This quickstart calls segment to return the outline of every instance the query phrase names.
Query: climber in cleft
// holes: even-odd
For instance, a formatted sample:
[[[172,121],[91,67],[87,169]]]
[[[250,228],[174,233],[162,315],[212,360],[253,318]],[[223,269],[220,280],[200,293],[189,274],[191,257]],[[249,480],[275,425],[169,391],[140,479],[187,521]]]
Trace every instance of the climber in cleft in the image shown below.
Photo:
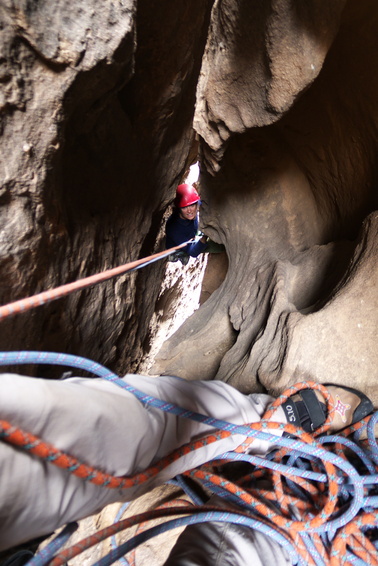
[[[199,194],[193,185],[185,184],[181,184],[177,187],[174,205],[174,209],[166,224],[166,248],[168,249],[177,246],[189,240],[194,240],[182,250],[180,250],[169,256],[169,261],[180,261],[185,266],[188,262],[190,257],[196,257],[206,250],[207,238],[204,234],[195,240],[198,231],[199,223],[199,208],[201,203]]]
[[[189,240],[193,240],[182,250],[177,251],[169,256],[169,261],[180,261],[185,266],[189,261],[190,257],[196,258],[202,253],[215,253],[224,251],[224,246],[211,241],[207,236],[199,231],[199,210],[201,203],[200,197],[195,187],[186,183],[178,185],[176,191],[176,195],[174,203],[174,209],[167,221],[166,226],[166,249],[177,246]]]

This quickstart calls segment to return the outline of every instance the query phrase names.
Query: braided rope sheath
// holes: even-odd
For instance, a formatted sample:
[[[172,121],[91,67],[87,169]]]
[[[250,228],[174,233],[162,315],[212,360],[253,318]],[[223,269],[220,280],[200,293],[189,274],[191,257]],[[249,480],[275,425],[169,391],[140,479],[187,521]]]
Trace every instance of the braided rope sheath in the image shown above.
[[[113,536],[122,531],[135,525],[141,524],[154,519],[166,517],[170,517],[173,515],[187,515],[190,511],[181,507],[153,510],[139,514],[132,517],[121,520],[108,527],[106,527],[89,536],[68,548],[60,552],[51,562],[51,566],[61,566],[65,565],[67,561],[79,555],[86,550]],[[202,508],[197,510],[197,512],[202,511]],[[191,507],[191,512],[194,510]]]
[[[48,545],[43,549],[28,562],[28,566],[42,566],[50,563],[59,550],[68,541],[71,536],[78,528],[78,523],[74,522],[66,525],[60,533],[50,541]]]
[[[182,498],[177,497],[173,500],[166,502],[156,508],[157,511],[168,508],[183,507],[189,514],[190,510],[188,508],[188,506],[192,507],[194,505]],[[150,519],[148,521],[140,522],[139,523],[134,535],[135,536],[142,532],[146,531],[149,527]],[[136,547],[128,554],[128,566],[136,566]]]
[[[84,480],[100,486],[112,489],[125,489],[139,485],[144,483],[175,461],[197,449],[217,441],[222,438],[230,436],[230,432],[220,431],[196,442],[184,445],[146,470],[131,477],[119,477],[108,474],[88,465],[82,463],[76,458],[66,453],[59,450],[50,443],[46,442],[34,435],[17,427],[12,426],[8,421],[0,420],[0,438],[13,445],[23,449],[40,458],[63,469]]]
[[[128,385],[103,367],[92,363],[91,370],[134,394],[143,402],[184,417],[209,424],[217,430],[196,442],[185,445],[144,472],[128,478],[114,477],[85,465],[31,434],[2,421],[0,434],[7,440],[97,485],[125,488],[143,482],[181,456],[231,434],[242,434],[248,438],[242,446],[245,451],[254,437],[269,441],[277,446],[277,450],[264,458],[244,453],[241,449],[221,455],[210,463],[186,474],[195,478],[214,493],[221,496],[224,503],[221,510],[194,506],[187,509],[151,511],[142,516],[122,521],[74,545],[76,554],[133,524],[150,520],[158,516],[189,514],[139,534],[130,541],[110,553],[94,566],[106,566],[143,541],[169,529],[204,521],[223,521],[237,523],[263,532],[286,548],[293,564],[323,566],[354,565],[358,559],[367,564],[377,564],[377,550],[366,534],[368,529],[378,529],[378,502],[374,490],[378,480],[378,450],[374,435],[374,426],[378,419],[378,413],[349,429],[356,437],[364,427],[368,430],[368,443],[358,445],[350,440],[339,436],[315,438],[290,424],[276,423],[265,419],[272,418],[281,401],[303,388],[303,383],[291,389],[274,403],[261,422],[240,426],[188,411],[172,404],[150,397]],[[252,473],[235,484],[217,473],[211,467],[234,461],[244,461],[250,464]],[[369,473],[362,475],[348,459],[352,451],[363,464],[362,468]],[[72,550],[68,549],[59,553],[50,564],[65,564]],[[13,353],[16,363],[32,363],[26,353]],[[44,361],[39,363],[52,363],[53,354],[40,353]],[[290,439],[271,434],[272,430],[289,433]],[[9,364],[9,357],[1,354],[0,363]],[[264,490],[259,489],[258,484],[262,478],[265,484]],[[59,358],[59,365],[68,360],[62,354]],[[81,359],[75,358],[75,367],[80,367]],[[81,367],[88,368],[88,359]]]
[[[131,271],[139,269],[168,256],[174,252],[186,246],[192,240],[189,240],[179,245],[169,249],[123,265],[79,280],[74,282],[63,285],[53,289],[42,292],[33,296],[15,301],[6,305],[0,306],[0,320],[13,316],[61,298],[79,290],[90,287]]]
[[[194,525],[199,517],[199,522],[207,522],[210,520],[241,523],[241,518],[245,518],[249,522],[255,521],[246,514],[238,513],[230,514],[221,510],[217,507],[206,505],[198,507],[189,504],[186,508],[180,505],[172,508],[159,508],[124,519],[110,526],[100,530],[59,553],[51,562],[49,566],[64,566],[68,560],[80,554],[91,547],[124,530],[133,526],[143,524],[149,521],[166,517],[192,515],[181,523],[179,519],[175,521],[173,528],[182,526],[188,521]],[[111,552],[112,560],[109,564],[125,554],[125,552],[115,549]],[[168,529],[164,524],[157,527],[161,533]],[[130,546],[129,551],[139,545],[129,541]]]
[[[131,502],[127,502],[122,505],[118,511],[114,522],[117,523],[120,521]],[[110,540],[111,548],[113,549],[117,548],[117,546],[116,537],[114,533],[111,537],[111,542]],[[128,560],[124,557],[120,557],[119,561],[122,566],[130,566],[130,564]]]

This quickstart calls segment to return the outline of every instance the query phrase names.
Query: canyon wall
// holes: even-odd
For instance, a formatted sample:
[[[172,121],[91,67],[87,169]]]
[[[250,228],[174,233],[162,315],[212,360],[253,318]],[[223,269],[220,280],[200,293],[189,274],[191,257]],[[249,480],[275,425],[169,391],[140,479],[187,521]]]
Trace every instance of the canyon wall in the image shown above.
[[[378,371],[377,336],[377,166],[378,80],[376,76],[378,11],[374,0],[310,0],[306,1],[190,0],[182,6],[172,0],[104,2],[59,0],[53,3],[5,0],[0,7],[0,123],[0,303],[4,304],[151,254],[164,248],[164,225],[176,188],[192,162],[200,160],[201,223],[203,231],[226,248],[228,270],[221,285],[162,346],[150,373],[168,373],[191,379],[223,379],[243,391],[280,391],[289,383],[304,379],[358,385],[378,401],[375,385]],[[160,262],[0,322],[0,349],[56,350],[92,358],[120,374],[139,370],[150,351],[160,318],[166,320],[178,299],[182,284],[167,292],[166,262]]]
[[[271,2],[264,13],[243,2],[215,2],[198,88],[194,126],[201,139],[200,150],[202,167],[201,186],[203,196],[202,219],[205,232],[226,245],[229,262],[228,272],[223,284],[161,349],[154,370],[158,373],[173,373],[189,379],[221,379],[246,392],[266,390],[276,394],[290,383],[309,379],[360,386],[378,401],[375,384],[377,376],[377,213],[377,79],[370,71],[371,61],[377,58],[378,9],[374,3]]]

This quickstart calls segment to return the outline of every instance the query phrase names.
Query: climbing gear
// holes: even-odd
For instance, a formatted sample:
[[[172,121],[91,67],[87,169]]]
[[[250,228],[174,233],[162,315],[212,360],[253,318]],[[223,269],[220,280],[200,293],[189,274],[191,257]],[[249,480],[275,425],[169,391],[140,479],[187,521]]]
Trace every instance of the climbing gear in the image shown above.
[[[182,248],[193,240],[189,240],[180,244],[165,251],[157,253],[135,261],[127,263],[121,266],[107,270],[97,274],[58,287],[38,294],[33,296],[0,306],[0,321],[4,319],[48,303],[54,300],[59,299],[72,293],[108,280],[112,278],[123,274],[130,271],[134,271],[167,257],[173,252]]]
[[[180,208],[186,207],[196,203],[200,201],[200,197],[197,191],[194,186],[186,184],[181,184],[177,186],[176,192],[175,205]]]
[[[368,397],[358,390],[344,386],[333,384],[323,384],[333,399],[335,406],[334,418],[329,427],[330,432],[338,431],[363,419],[374,411],[374,406]],[[287,420],[291,423],[301,427],[308,432],[314,431],[324,424],[327,416],[327,408],[321,393],[312,389],[303,389],[297,395],[290,398],[282,404]]]
[[[143,542],[156,535],[174,528],[207,521],[231,522],[260,531],[279,543],[287,551],[291,564],[325,566],[352,566],[356,564],[377,564],[378,501],[375,493],[378,474],[378,448],[374,435],[374,427],[378,420],[378,412],[343,430],[342,435],[321,435],[331,425],[337,397],[320,384],[308,382],[291,387],[272,403],[261,422],[243,425],[238,425],[199,414],[150,396],[136,389],[99,364],[76,356],[43,352],[5,352],[0,354],[0,363],[4,365],[24,363],[53,363],[85,369],[131,392],[144,404],[157,407],[164,411],[211,425],[215,429],[211,434],[179,449],[147,470],[132,477],[114,477],[81,463],[30,434],[2,421],[0,431],[2,438],[90,482],[110,488],[118,488],[147,481],[148,477],[172,463],[174,459],[231,434],[241,434],[249,439],[246,449],[255,437],[267,441],[277,447],[265,457],[249,454],[242,450],[221,454],[203,466],[182,474],[184,481],[177,481],[185,491],[185,477],[199,482],[206,492],[220,496],[224,503],[222,508],[206,505],[195,499],[193,505],[151,511],[119,522],[58,553],[51,562],[33,560],[35,566],[44,564],[61,565],[90,547],[132,525],[163,517],[175,516],[176,518],[138,534],[101,559],[101,566],[111,564]],[[275,412],[290,398],[308,389],[320,392],[330,413],[318,430],[311,435],[293,425],[274,421]],[[229,462],[246,462],[250,471],[235,482],[215,470]],[[360,443],[359,438],[363,429],[367,429],[368,443]],[[361,398],[361,403],[353,409],[352,420],[355,420],[360,405],[366,402]],[[291,437],[279,436],[287,431]],[[50,546],[42,552],[52,552]],[[259,487],[262,479],[265,487]]]
[[[184,266],[188,264],[190,257],[186,252],[182,251],[178,251],[173,254],[168,255],[168,261],[173,262],[175,262],[180,261]]]

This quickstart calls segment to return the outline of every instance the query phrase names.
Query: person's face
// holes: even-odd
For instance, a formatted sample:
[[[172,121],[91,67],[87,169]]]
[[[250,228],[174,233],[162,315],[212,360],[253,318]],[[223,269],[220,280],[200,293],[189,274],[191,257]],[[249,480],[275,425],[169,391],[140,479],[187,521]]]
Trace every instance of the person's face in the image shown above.
[[[180,208],[180,213],[181,218],[189,220],[193,220],[196,216],[198,211],[198,202],[197,202],[193,204],[185,207]]]

